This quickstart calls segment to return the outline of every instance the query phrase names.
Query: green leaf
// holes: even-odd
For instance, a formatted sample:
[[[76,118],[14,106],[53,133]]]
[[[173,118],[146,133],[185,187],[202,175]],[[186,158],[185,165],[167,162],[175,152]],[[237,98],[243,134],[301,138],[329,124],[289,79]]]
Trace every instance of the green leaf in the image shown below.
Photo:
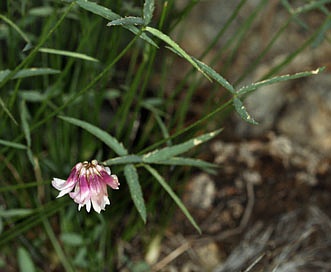
[[[27,152],[27,156],[33,167],[35,166],[34,157],[31,148],[31,135],[29,123],[28,124],[29,114],[24,100],[22,100],[20,104],[21,125],[22,127],[23,133],[25,137],[27,145],[26,152]]]
[[[251,92],[262,86],[268,85],[285,81],[289,80],[296,79],[313,75],[317,75],[325,69],[325,67],[320,67],[315,70],[302,72],[300,72],[292,75],[288,75],[290,74],[275,77],[258,82],[243,87],[239,89],[240,90],[236,93],[240,96]]]
[[[195,147],[211,139],[217,135],[221,132],[221,130],[217,130],[212,132],[211,132],[192,139],[180,144],[169,147],[161,148],[163,149],[153,151],[144,155],[143,156],[143,161],[147,163],[156,163],[158,162],[167,160],[173,157],[183,153],[194,147]]]
[[[56,74],[60,73],[62,71],[50,68],[29,68],[27,69],[23,69],[17,72],[12,78],[13,79],[24,78],[28,77],[45,75]]]
[[[208,75],[204,72],[193,58],[189,55],[174,41],[168,36],[157,29],[147,26],[145,29],[145,30],[166,43],[182,57],[188,61],[190,63],[207,78],[209,79]]]
[[[96,3],[84,0],[77,0],[76,3],[82,8],[86,10],[102,17],[110,21],[116,20],[121,18],[121,16],[115,13],[109,9]],[[158,47],[155,42],[144,33],[141,33],[141,30],[134,26],[130,25],[126,26],[122,26],[135,34],[141,34],[141,38],[149,43],[155,47]]]
[[[224,78],[214,70],[210,67],[204,63],[197,59],[193,58],[194,60],[205,73],[220,84],[222,86],[229,91],[234,94],[235,92],[235,90],[233,86]]]
[[[184,214],[195,228],[201,235],[201,230],[185,206],[179,198],[171,188],[166,182],[160,174],[153,168],[148,165],[144,165],[144,166],[156,179],[164,189],[170,196],[175,202],[180,209],[181,209]]]
[[[109,147],[117,154],[121,156],[124,156],[128,154],[127,150],[126,150],[122,144],[117,141],[118,140],[106,132],[95,126],[91,124],[81,120],[74,118],[62,116],[59,116],[59,118],[67,122],[80,127],[87,131],[99,139],[103,142]]]
[[[8,18],[1,14],[0,15],[0,19],[1,19],[11,26],[25,41],[25,42],[29,44],[30,42],[30,40],[26,34],[12,21]]]
[[[82,236],[83,235],[81,235],[77,233],[71,233],[67,232],[69,233],[62,233],[60,237],[61,237],[62,242],[67,245],[74,246],[80,246],[84,244],[84,240]]]
[[[19,93],[20,97],[27,101],[32,102],[41,102],[41,101],[45,100],[46,96],[39,91],[20,91]]]
[[[0,208],[0,217],[4,218],[21,217],[27,216],[33,213],[33,210],[31,209],[11,209],[7,210],[2,208]]]
[[[80,7],[84,9],[100,16],[108,20],[115,20],[121,18],[121,16],[115,13],[111,10],[103,6],[97,4],[97,3],[84,0],[77,0],[76,2]]]
[[[130,193],[133,201],[144,223],[146,223],[146,209],[140,184],[139,182],[138,175],[136,168],[131,164],[129,164],[124,167],[124,174],[129,187]]]
[[[154,0],[145,0],[143,10],[143,16],[145,23],[145,25],[148,25],[151,21],[153,16],[154,8],[155,10],[155,5]]]
[[[49,6],[40,6],[42,7],[37,7],[29,9],[28,14],[29,12],[29,15],[41,17],[46,17],[52,15],[55,11],[53,7]]]
[[[20,104],[20,113],[22,129],[27,143],[27,146],[30,147],[31,145],[31,138],[30,129],[28,121],[29,117],[28,111],[24,100],[22,100]]]
[[[53,74],[57,74],[61,72],[61,71],[55,69],[47,68],[29,68],[27,69],[23,69],[17,72],[11,79],[25,78],[28,77],[36,76]],[[0,82],[2,82],[7,76],[11,71],[12,70],[7,69],[5,70],[0,71]]]
[[[28,147],[22,144],[17,143],[4,140],[1,140],[0,138],[0,145],[4,145],[10,147],[18,149],[25,149]]]
[[[53,49],[51,48],[41,48],[37,51],[44,53],[53,54],[58,55],[71,57],[79,59],[87,60],[88,61],[99,62],[99,60],[89,56],[85,54],[69,51]]]
[[[247,111],[241,100],[239,98],[235,97],[233,100],[234,105],[237,112],[243,120],[249,123],[256,125],[258,124],[251,116]]]
[[[141,156],[135,155],[128,155],[126,156],[118,157],[110,159],[104,162],[103,163],[107,165],[114,165],[125,164],[142,163],[143,161]]]
[[[17,252],[18,258],[19,271],[24,272],[35,272],[36,270],[36,269],[28,251],[22,247],[19,247]]]
[[[139,17],[127,16],[129,17],[125,17],[114,20],[108,23],[107,26],[121,26],[138,25],[144,25],[144,21],[143,18]]]

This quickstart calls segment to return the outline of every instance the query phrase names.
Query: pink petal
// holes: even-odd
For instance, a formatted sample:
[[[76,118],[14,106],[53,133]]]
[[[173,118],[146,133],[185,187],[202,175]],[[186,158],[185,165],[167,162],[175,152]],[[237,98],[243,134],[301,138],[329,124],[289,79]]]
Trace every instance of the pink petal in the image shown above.
[[[119,189],[119,186],[120,184],[116,175],[113,175],[109,176],[106,172],[102,172],[101,174],[103,181],[113,189]]]
[[[54,187],[60,191],[59,196],[58,194],[57,198],[61,197],[66,194],[70,192],[74,188],[75,184],[74,182],[68,183],[64,180],[56,178],[53,178],[52,183],[53,187]]]

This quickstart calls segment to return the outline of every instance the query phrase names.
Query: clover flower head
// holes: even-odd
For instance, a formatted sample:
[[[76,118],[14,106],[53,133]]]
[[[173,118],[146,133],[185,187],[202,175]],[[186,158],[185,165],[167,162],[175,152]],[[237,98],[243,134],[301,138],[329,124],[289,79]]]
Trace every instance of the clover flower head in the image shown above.
[[[52,183],[53,187],[60,191],[60,192],[57,198],[61,197],[69,193],[69,195],[78,205],[78,211],[85,205],[88,213],[92,207],[98,213],[105,209],[106,205],[110,204],[109,197],[108,199],[107,185],[114,189],[119,189],[120,184],[116,175],[111,175],[110,167],[105,167],[99,164],[97,160],[93,160],[90,162],[79,162],[73,167],[67,180],[63,180],[58,178],[53,178]]]

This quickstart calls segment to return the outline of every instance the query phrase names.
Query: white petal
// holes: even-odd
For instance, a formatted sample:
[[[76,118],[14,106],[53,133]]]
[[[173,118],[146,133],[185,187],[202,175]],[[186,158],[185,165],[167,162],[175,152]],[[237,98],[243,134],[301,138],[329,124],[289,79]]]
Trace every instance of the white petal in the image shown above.
[[[109,198],[106,196],[104,196],[104,200],[105,206],[110,204]]]
[[[71,187],[69,187],[65,189],[62,189],[57,197],[58,198],[64,196],[66,194],[71,192],[73,188]]]
[[[92,205],[94,210],[98,213],[102,212],[101,211],[101,209],[100,205],[99,205],[97,200],[93,199],[92,200]]]
[[[67,180],[63,180],[58,178],[53,178],[52,182],[52,186],[59,190],[61,189],[59,188],[62,188],[66,181]]]
[[[105,169],[108,175],[111,175],[111,171],[109,167],[105,167]]]
[[[86,203],[86,208],[87,212],[90,212],[91,206],[91,202],[89,199]]]

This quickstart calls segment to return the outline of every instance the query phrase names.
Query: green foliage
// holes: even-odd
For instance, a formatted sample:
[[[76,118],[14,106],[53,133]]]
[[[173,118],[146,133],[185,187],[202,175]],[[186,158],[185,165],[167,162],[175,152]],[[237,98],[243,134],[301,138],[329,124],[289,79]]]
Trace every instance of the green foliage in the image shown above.
[[[197,1],[191,1],[181,10],[177,10],[172,0],[161,4],[152,0],[140,1],[141,6],[134,6],[130,1],[99,1],[100,4],[87,0],[43,2],[42,6],[36,6],[33,2],[13,0],[5,4],[0,16],[0,42],[4,49],[0,54],[0,178],[1,182],[0,215],[0,257],[8,262],[8,267],[23,271],[39,271],[53,267],[58,270],[75,271],[83,270],[90,271],[115,270],[117,244],[137,236],[148,236],[150,228],[154,230],[167,221],[174,202],[197,231],[201,232],[199,226],[181,200],[179,194],[185,179],[192,174],[191,166],[214,174],[217,168],[213,163],[196,158],[205,143],[219,136],[226,110],[233,108],[245,122],[258,124],[244,106],[244,98],[262,86],[319,74],[323,68],[286,75],[279,75],[281,70],[307,47],[319,45],[330,26],[330,16],[326,16],[320,27],[312,30],[299,15],[318,10],[326,14],[326,1],[314,1],[293,10],[289,1],[281,1],[284,9],[288,11],[288,17],[263,50],[239,75],[235,70],[237,81],[228,80],[234,55],[238,55],[258,14],[263,12],[268,1],[263,0],[208,63],[203,57],[221,40],[247,1],[242,0],[200,57],[192,56],[172,33],[184,21]],[[113,173],[119,176],[121,187],[110,195],[112,205],[99,215],[83,211],[77,212],[77,205],[67,196],[58,200],[50,182],[53,177],[66,178],[75,162],[97,159],[110,167]],[[273,66],[255,83],[247,78],[258,66],[288,27],[295,23],[303,27],[310,35],[301,46],[290,51],[283,61]],[[185,75],[173,80],[178,56],[184,59],[191,68]],[[126,266],[137,270],[146,268],[146,263],[134,264],[124,255]],[[202,85],[205,90],[204,99],[197,104],[194,100]],[[166,82],[171,80],[177,85],[170,88]],[[244,80],[250,84],[239,86]],[[179,185],[178,176],[184,181]],[[221,58],[222,68],[218,65]]]
[[[36,271],[36,269],[33,262],[31,257],[28,251],[23,248],[24,247],[19,247],[18,250],[17,254],[19,266],[19,271],[34,272]]]
[[[144,201],[141,187],[139,181],[137,169],[131,164],[126,164],[124,168],[124,172],[128,186],[129,186],[131,196],[134,203],[144,223],[146,223],[146,216],[147,218],[146,212],[145,201]]]

